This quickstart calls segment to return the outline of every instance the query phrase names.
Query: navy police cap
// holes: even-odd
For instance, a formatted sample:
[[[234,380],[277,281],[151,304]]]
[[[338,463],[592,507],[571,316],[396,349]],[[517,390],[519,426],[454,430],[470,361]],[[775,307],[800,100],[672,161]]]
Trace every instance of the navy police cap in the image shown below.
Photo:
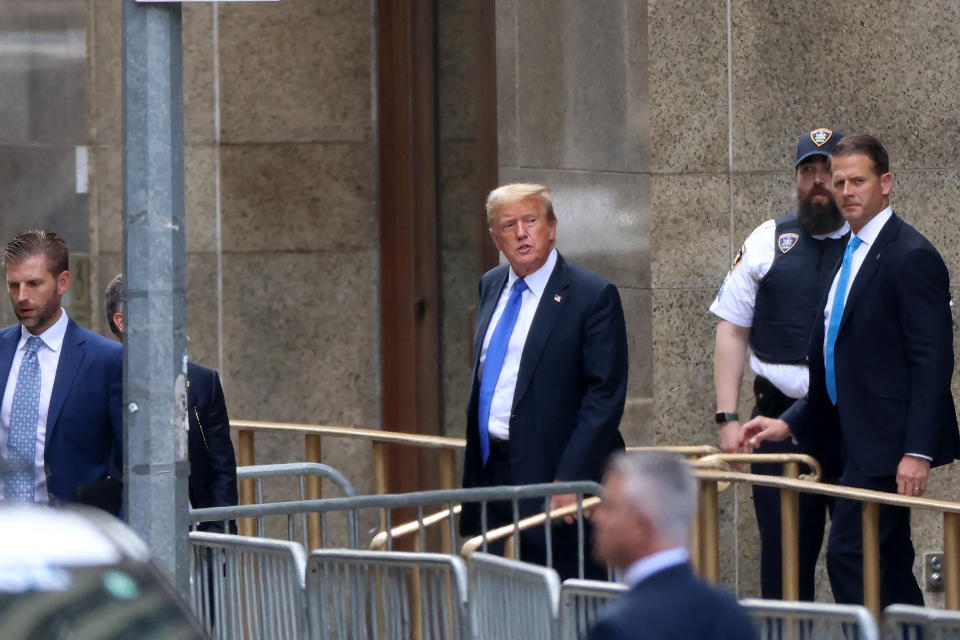
[[[827,128],[818,128],[800,136],[798,141],[796,154],[795,167],[799,165],[802,161],[813,155],[819,155],[827,157],[833,148],[844,136],[840,133]]]

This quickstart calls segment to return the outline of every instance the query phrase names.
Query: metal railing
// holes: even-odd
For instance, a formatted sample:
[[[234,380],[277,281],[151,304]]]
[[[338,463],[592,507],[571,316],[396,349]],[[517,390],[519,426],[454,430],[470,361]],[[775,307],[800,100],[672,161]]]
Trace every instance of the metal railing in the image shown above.
[[[215,639],[232,640],[246,638],[261,640],[299,640],[305,636],[307,626],[304,590],[305,556],[301,545],[294,543],[213,533],[190,532],[191,560],[191,598],[195,613],[203,626]]]
[[[379,640],[467,640],[471,638],[467,605],[467,569],[462,559],[450,555],[377,551],[322,550],[313,552],[308,560],[307,573],[307,600],[312,638],[316,640],[365,640],[375,638]]]
[[[862,606],[801,602],[785,602],[768,600],[746,599],[740,601],[756,624],[761,640],[880,640],[877,624],[869,611]]]
[[[879,619],[881,611],[880,580],[879,528],[878,519],[880,505],[886,505],[936,511],[942,514],[944,537],[943,573],[945,584],[945,604],[948,609],[960,609],[960,503],[874,491],[788,478],[709,469],[696,469],[696,475],[700,483],[700,494],[698,520],[700,531],[699,565],[702,576],[713,582],[717,582],[719,562],[717,484],[723,482],[742,482],[777,488],[792,495],[811,493],[862,502],[862,542],[864,605]],[[783,575],[785,598],[796,589],[799,581],[796,527],[789,527],[786,523],[798,521],[798,500],[781,501],[784,512]]]
[[[262,519],[274,517],[287,518],[287,540],[296,540],[294,523],[306,514],[316,514],[320,520],[320,545],[325,547],[329,546],[328,516],[335,514],[346,517],[341,519],[346,529],[342,536],[347,548],[357,549],[369,545],[376,528],[369,532],[370,539],[361,530],[361,523],[370,521],[374,518],[363,518],[368,514],[384,519],[386,536],[376,537],[381,547],[393,550],[394,542],[392,522],[394,509],[416,509],[418,547],[426,549],[427,523],[430,519],[429,509],[440,507],[452,511],[460,504],[477,503],[480,508],[480,533],[489,532],[485,506],[491,502],[510,502],[515,522],[519,522],[520,501],[541,501],[548,512],[550,496],[561,494],[576,494],[580,504],[587,504],[583,496],[598,494],[602,486],[592,481],[515,486],[426,491],[401,494],[373,495],[210,508],[193,510],[190,514],[191,521],[224,520],[248,518]],[[458,547],[456,523],[452,517],[441,518],[446,525],[442,551],[450,554]],[[549,540],[550,528],[545,525],[545,538]],[[482,538],[478,546],[486,548]],[[581,548],[583,540],[581,527]]]
[[[560,640],[581,640],[587,637],[589,630],[595,623],[600,612],[606,604],[629,590],[627,586],[619,583],[586,580],[568,579],[561,584],[560,603]]]
[[[304,462],[321,462],[322,440],[326,437],[366,440],[370,442],[372,458],[372,492],[378,494],[387,494],[388,445],[402,445],[436,449],[438,458],[441,488],[450,489],[457,487],[456,466],[457,453],[465,448],[465,439],[338,426],[293,424],[242,420],[233,420],[230,425],[237,430],[237,459],[239,465],[248,466],[255,464],[255,434],[260,432],[279,433],[302,436],[304,440]],[[238,487],[241,504],[252,504],[254,500],[254,487],[252,482],[241,480]],[[319,480],[307,482],[307,499],[319,499],[323,496]],[[241,534],[254,535],[250,523],[241,523]]]
[[[514,638],[528,640],[554,640],[558,630],[558,609],[560,585],[557,573],[552,569],[478,552],[468,558],[469,584],[469,609],[474,636],[486,640],[508,640]]]
[[[883,612],[882,632],[884,640],[957,640],[960,636],[960,613],[908,605],[889,605]]]

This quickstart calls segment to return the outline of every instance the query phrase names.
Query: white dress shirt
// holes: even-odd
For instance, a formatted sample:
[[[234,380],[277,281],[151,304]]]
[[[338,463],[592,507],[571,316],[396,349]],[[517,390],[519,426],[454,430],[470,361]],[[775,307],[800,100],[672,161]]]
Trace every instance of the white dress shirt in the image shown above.
[[[509,341],[499,377],[492,398],[488,426],[490,438],[496,440],[508,440],[510,420],[519,368],[524,345],[537,308],[546,286],[557,262],[557,251],[553,248],[542,268],[523,278],[528,288],[521,294],[521,306],[518,317]],[[513,285],[518,278],[517,274],[510,268],[507,282],[502,292],[487,329],[480,356],[480,371],[482,372],[487,350],[494,331],[508,301]]]
[[[48,412],[57,369],[69,318],[65,310],[61,309],[60,318],[49,328],[39,336],[43,343],[38,350],[37,354],[40,371],[40,393],[36,440],[35,461],[35,490],[34,501],[38,503],[48,502],[44,464],[45,440]],[[21,337],[11,365],[0,409],[0,426],[3,438],[3,456],[7,454],[6,444],[9,436],[11,414],[14,394],[21,364],[26,348],[27,340],[33,335],[21,325]],[[3,488],[0,481],[0,495]]]
[[[758,226],[748,237],[740,249],[740,261],[732,267],[709,310],[719,317],[741,327],[752,327],[759,284],[772,266],[777,249],[776,221],[771,219]],[[767,379],[789,398],[800,398],[807,395],[809,379],[807,365],[770,363],[760,360],[751,351],[749,361],[752,372]],[[840,238],[849,231],[849,226],[845,221],[842,227],[832,232],[813,236],[817,240]]]
[[[637,560],[629,566],[623,574],[623,583],[632,588],[654,574],[677,565],[683,564],[689,561],[689,553],[687,549],[678,547],[655,553]]]

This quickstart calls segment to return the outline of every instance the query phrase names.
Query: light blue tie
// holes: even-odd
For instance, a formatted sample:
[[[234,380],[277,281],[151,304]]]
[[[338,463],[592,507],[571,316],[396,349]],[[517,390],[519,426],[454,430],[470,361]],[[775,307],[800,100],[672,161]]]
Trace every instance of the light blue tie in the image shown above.
[[[27,342],[26,349],[21,362],[12,403],[9,435],[7,445],[7,460],[11,468],[11,473],[5,483],[5,499],[9,501],[32,502],[34,498],[35,482],[34,477],[37,430],[40,394],[40,370],[37,351],[43,342],[38,336],[31,336]]]
[[[858,236],[851,236],[845,251],[831,309],[825,351],[825,376],[828,395],[832,403],[836,406],[837,398],[834,357],[834,351],[836,340],[844,309],[846,294],[852,268],[853,254],[863,241]]]
[[[522,278],[518,278],[514,283],[508,300],[488,345],[481,376],[478,415],[478,425],[482,462],[485,467],[489,457],[490,449],[488,424],[492,400],[510,339],[520,311],[522,294],[528,287]]]

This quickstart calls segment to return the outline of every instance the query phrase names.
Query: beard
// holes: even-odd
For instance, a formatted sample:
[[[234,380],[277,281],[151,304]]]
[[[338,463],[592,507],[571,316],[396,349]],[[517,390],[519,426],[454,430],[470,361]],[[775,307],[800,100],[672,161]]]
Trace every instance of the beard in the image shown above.
[[[22,317],[16,309],[15,314],[23,326],[29,330],[39,327],[46,328],[57,315],[61,305],[61,298],[58,296],[53,296],[47,300],[43,307],[38,309],[37,313],[31,318]]]
[[[845,223],[842,215],[834,200],[830,197],[827,204],[821,205],[812,203],[812,194],[810,198],[798,202],[797,218],[801,225],[812,235],[823,235],[839,229]]]

